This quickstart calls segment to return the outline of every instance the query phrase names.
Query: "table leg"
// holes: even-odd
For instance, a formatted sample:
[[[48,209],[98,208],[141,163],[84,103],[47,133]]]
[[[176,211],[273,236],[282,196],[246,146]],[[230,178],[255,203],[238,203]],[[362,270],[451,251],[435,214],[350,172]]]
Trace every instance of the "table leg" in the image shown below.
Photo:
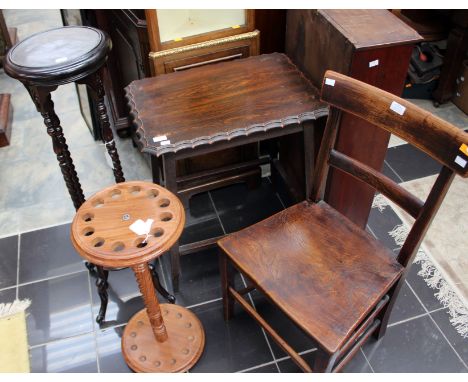
[[[305,199],[308,200],[310,196],[313,178],[313,173],[315,165],[315,125],[314,121],[308,121],[303,123],[303,127],[304,155],[304,166],[305,174],[304,172],[305,186]]]
[[[176,162],[175,155],[171,153],[163,154],[163,167],[165,187],[167,189],[175,195],[177,195],[176,168]],[[174,292],[179,292],[180,266],[180,259],[179,242],[177,241],[172,247],[169,252],[171,261],[171,275],[173,288]]]
[[[160,163],[159,159],[156,155],[152,155],[150,156],[151,162],[151,167],[152,177],[153,183],[160,185],[161,184],[160,173],[159,163]]]

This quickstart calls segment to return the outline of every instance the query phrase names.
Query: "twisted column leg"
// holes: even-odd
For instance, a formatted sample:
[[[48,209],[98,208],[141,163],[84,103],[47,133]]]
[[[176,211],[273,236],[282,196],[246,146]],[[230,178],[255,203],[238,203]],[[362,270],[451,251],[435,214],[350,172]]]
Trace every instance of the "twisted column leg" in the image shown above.
[[[169,303],[174,304],[176,300],[174,295],[170,294],[162,285],[160,281],[159,276],[156,270],[154,265],[150,264],[148,264],[150,270],[152,274],[153,280],[154,285],[156,289]]]
[[[155,289],[153,284],[152,277],[148,264],[144,263],[133,266],[132,268],[134,272],[141,292],[143,297],[148,317],[155,337],[158,342],[165,342],[168,338],[166,327],[165,327]]]
[[[108,291],[107,293],[108,286],[108,282],[107,282],[109,271],[105,270],[102,266],[96,266],[97,274],[96,285],[101,302],[100,309],[97,317],[96,318],[96,322],[100,324],[103,322],[106,314],[108,303]]]
[[[78,209],[85,200],[79,179],[73,163],[59,119],[54,110],[54,104],[50,94],[56,87],[47,88],[31,86],[25,86],[37,108],[41,114],[47,128],[47,132],[52,139],[53,149],[55,153],[65,182],[75,208]]]
[[[97,103],[97,111],[100,123],[103,139],[108,153],[112,161],[114,176],[117,183],[124,182],[125,180],[119,157],[116,147],[109,121],[108,115],[104,100],[105,91],[102,80],[102,68],[79,82],[87,85],[91,90],[93,96]]]

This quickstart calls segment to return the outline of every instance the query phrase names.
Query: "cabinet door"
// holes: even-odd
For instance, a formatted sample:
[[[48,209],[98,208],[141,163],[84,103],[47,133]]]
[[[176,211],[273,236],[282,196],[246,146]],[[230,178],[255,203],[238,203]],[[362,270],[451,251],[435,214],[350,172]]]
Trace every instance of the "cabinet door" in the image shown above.
[[[211,40],[241,34],[254,30],[254,10],[232,9],[150,9],[145,11],[151,48],[153,52],[165,50]]]

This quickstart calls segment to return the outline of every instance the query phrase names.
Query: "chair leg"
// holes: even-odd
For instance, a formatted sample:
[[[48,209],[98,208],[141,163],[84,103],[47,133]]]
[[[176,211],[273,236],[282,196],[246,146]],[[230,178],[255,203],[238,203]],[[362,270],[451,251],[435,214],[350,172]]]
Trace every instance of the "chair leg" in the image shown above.
[[[330,355],[321,349],[320,348],[316,350],[316,355],[315,357],[313,370],[314,372],[327,373],[331,372],[335,363],[337,355],[337,354]]]
[[[401,278],[392,288],[389,292],[390,299],[386,307],[379,313],[378,317],[381,322],[373,334],[373,337],[377,340],[381,339],[385,334],[388,326],[388,322],[395,302],[399,294],[400,290],[405,282],[405,277],[401,277]]]
[[[223,304],[223,313],[225,321],[229,320],[233,316],[234,306],[234,299],[230,296],[229,291],[229,286],[234,287],[234,274],[232,265],[230,264],[226,255],[221,249],[219,252],[219,258],[221,281]]]
[[[101,302],[99,313],[96,318],[96,323],[101,324],[104,320],[106,313],[108,302],[108,291],[107,293],[108,286],[108,282],[107,282],[109,271],[105,270],[102,266],[96,266],[97,272],[97,276],[96,285]]]
[[[159,276],[153,264],[148,264],[152,275],[153,281],[155,288],[169,303],[174,304],[176,300],[174,296],[167,291],[162,285],[160,282]]]

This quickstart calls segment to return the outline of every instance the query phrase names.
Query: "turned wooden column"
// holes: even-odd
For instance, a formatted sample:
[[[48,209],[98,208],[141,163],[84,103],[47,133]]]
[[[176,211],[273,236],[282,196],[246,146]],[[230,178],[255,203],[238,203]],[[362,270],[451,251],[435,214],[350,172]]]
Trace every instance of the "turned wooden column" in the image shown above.
[[[144,263],[145,264],[139,264],[133,267],[132,268],[135,274],[139,288],[144,300],[148,316],[155,337],[158,342],[163,342],[167,340],[168,336],[162,317],[158,299],[154,287],[151,274],[149,270],[148,264]]]

